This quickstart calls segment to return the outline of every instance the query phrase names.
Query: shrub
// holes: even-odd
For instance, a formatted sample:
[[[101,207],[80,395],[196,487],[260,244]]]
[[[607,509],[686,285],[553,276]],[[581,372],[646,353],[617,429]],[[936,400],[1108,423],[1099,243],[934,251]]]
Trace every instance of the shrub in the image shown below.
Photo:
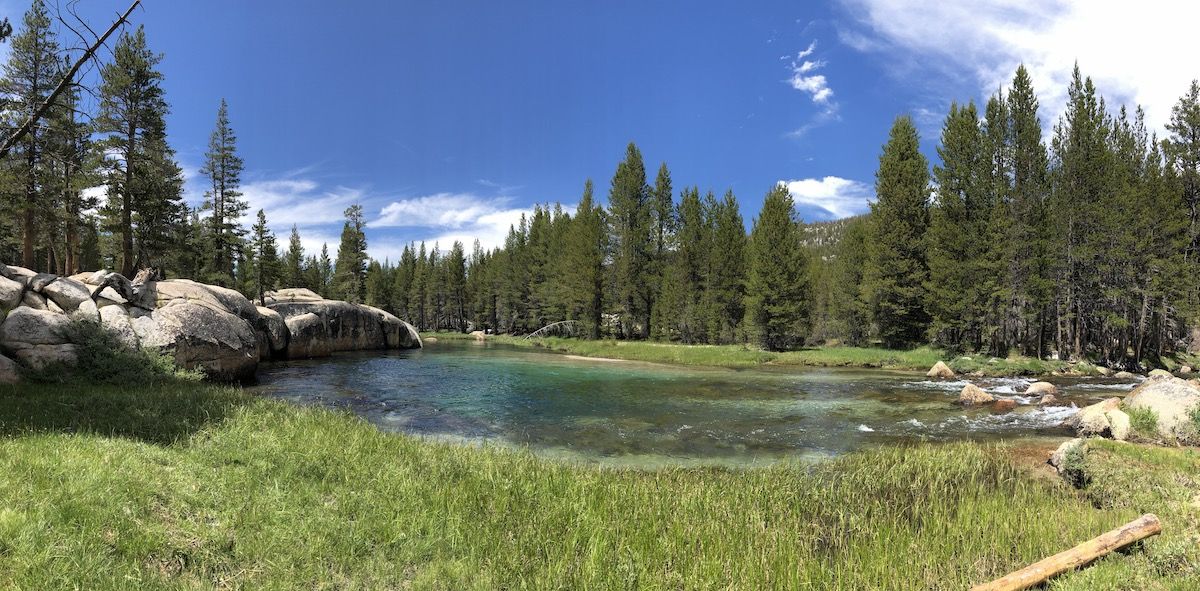
[[[1086,467],[1087,451],[1087,443],[1080,443],[1069,448],[1064,455],[1063,463],[1061,467],[1061,477],[1075,488],[1083,489],[1090,483],[1091,479]]]
[[[1128,415],[1130,419],[1130,425],[1135,435],[1141,439],[1152,440],[1156,440],[1160,438],[1158,426],[1158,415],[1154,410],[1147,408],[1133,408],[1127,407],[1123,409]]]
[[[77,362],[73,367],[56,364],[31,373],[30,377],[35,381],[59,382],[82,378],[90,383],[115,384],[145,383],[176,379],[195,381],[203,379],[203,372],[199,370],[188,370],[178,367],[171,356],[151,348],[139,349],[129,346],[117,335],[102,324],[94,320],[76,319],[63,328],[61,336],[76,346]]]

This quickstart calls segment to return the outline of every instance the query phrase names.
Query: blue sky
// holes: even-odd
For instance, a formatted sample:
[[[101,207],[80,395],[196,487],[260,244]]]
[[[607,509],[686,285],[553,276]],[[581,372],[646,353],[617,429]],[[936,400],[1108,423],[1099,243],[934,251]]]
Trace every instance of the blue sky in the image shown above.
[[[536,202],[576,203],[585,179],[593,178],[602,199],[627,141],[639,144],[651,173],[666,160],[677,190],[686,185],[738,194],[748,223],[773,183],[788,182],[806,220],[829,219],[866,211],[880,148],[896,114],[914,115],[931,158],[941,120],[951,100],[979,100],[1011,77],[1017,62],[1030,64],[1047,126],[1061,108],[1068,72],[1077,58],[1112,103],[1139,101],[1147,106],[1152,127],[1161,128],[1174,101],[1198,72],[1187,28],[1198,10],[1155,0],[1143,1],[1137,15],[1119,13],[1101,1],[947,3],[921,0],[835,0],[827,2],[413,2],[229,0],[194,2],[147,0],[132,18],[146,29],[152,49],[162,53],[171,140],[188,175],[189,199],[201,200],[205,180],[196,176],[221,97],[227,99],[246,165],[245,190],[254,210],[262,206],[280,235],[297,223],[308,247],[336,246],[343,208],[358,201],[368,212],[370,253],[395,258],[405,242],[480,238],[487,245],[497,245],[509,225]],[[123,0],[91,0],[81,9],[95,29],[128,4]],[[2,0],[7,15],[24,11],[25,2]]]

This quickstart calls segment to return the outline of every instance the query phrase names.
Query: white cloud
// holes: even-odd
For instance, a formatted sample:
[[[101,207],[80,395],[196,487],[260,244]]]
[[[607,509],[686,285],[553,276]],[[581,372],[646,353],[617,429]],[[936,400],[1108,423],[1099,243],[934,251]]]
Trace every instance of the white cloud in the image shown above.
[[[1200,17],[1200,5],[1169,0],[1144,0],[1132,8],[1122,3],[1081,0],[1026,1],[1012,0],[986,0],[968,3],[945,2],[937,0],[841,0],[859,24],[840,32],[840,40],[858,50],[881,53],[890,61],[953,76],[967,75],[975,80],[983,97],[1009,85],[1016,66],[1023,62],[1029,70],[1042,105],[1043,124],[1048,130],[1062,111],[1073,66],[1077,60],[1084,75],[1090,75],[1112,108],[1123,103],[1144,105],[1149,125],[1161,130],[1168,119],[1171,107],[1199,73],[1186,58],[1194,54],[1194,24]]]
[[[787,135],[794,137],[801,137],[813,128],[837,119],[839,106],[834,99],[834,90],[830,87],[826,75],[817,73],[827,65],[826,61],[818,59],[807,59],[816,52],[817,42],[813,41],[803,50],[798,52],[790,62],[791,76],[787,81],[792,88],[808,94],[813,104],[818,106],[822,109],[806,123]]]
[[[385,206],[376,220],[369,222],[371,227],[429,226],[459,228],[478,221],[481,217],[495,212],[510,200],[506,197],[486,198],[468,193],[437,193],[437,194],[395,201]]]
[[[830,218],[837,219],[865,213],[869,208],[869,202],[874,196],[873,189],[865,183],[833,176],[828,176],[819,179],[813,178],[778,182],[785,186],[798,206],[809,206],[821,209],[828,213]]]
[[[389,203],[380,210],[379,216],[368,224],[368,228],[377,229],[403,227],[424,229],[417,235],[416,241],[424,241],[430,249],[436,242],[444,249],[450,248],[454,241],[460,241],[469,252],[477,238],[483,248],[488,249],[503,245],[510,227],[518,225],[522,215],[532,216],[532,209],[508,206],[513,199],[506,197],[486,197],[468,193],[438,193],[432,195],[403,199]],[[379,253],[386,252],[398,256],[405,242],[380,243]],[[371,256],[379,256],[373,248]]]
[[[248,226],[252,224],[258,210],[264,209],[272,228],[289,228],[294,224],[300,228],[342,223],[345,209],[354,204],[362,202],[365,196],[363,190],[339,187],[329,190],[321,190],[319,184],[312,179],[286,178],[271,180],[261,180],[245,184],[240,188],[249,207],[241,222]]]

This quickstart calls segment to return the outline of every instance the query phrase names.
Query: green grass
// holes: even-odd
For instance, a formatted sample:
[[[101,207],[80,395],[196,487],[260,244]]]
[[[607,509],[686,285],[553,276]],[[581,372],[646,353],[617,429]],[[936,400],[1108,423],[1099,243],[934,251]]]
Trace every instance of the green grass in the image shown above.
[[[642,472],[553,463],[522,451],[438,443],[381,432],[350,415],[259,399],[234,388],[190,382],[169,382],[145,388],[35,385],[0,389],[0,589],[189,589],[212,588],[341,589],[826,589],[962,589],[1076,544],[1150,510],[1165,518],[1166,534],[1140,550],[1102,560],[1093,568],[1054,583],[1057,589],[1196,588],[1196,508],[1186,501],[1196,492],[1200,463],[1195,452],[1102,444],[1086,460],[1092,483],[1082,494],[1054,479],[1032,476],[1010,462],[1008,448],[966,443],[883,448],[822,463],[748,470],[676,469]]]
[[[881,368],[895,370],[926,371],[938,361],[945,361],[957,372],[963,374],[978,373],[989,376],[1046,375],[1056,371],[1074,370],[1084,375],[1095,374],[1095,366],[1084,363],[1077,364],[1015,356],[1003,359],[971,356],[953,357],[938,349],[926,346],[908,350],[845,346],[808,348],[785,352],[771,352],[745,345],[690,345],[645,341],[593,340],[554,337],[528,338],[492,334],[487,340],[518,346],[537,347],[573,355],[657,363],[736,368],[756,367],[761,365]],[[475,340],[472,336],[460,333],[438,332],[429,334],[440,340]]]
[[[1141,407],[1134,408],[1123,406],[1122,410],[1128,414],[1133,435],[1137,439],[1145,441],[1157,441],[1161,439],[1158,427],[1158,414],[1152,409]]]

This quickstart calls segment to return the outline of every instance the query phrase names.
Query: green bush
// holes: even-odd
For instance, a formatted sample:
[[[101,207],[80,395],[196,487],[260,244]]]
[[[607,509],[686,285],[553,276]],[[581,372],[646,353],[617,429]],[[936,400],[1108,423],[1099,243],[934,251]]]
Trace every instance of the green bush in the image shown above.
[[[178,367],[171,356],[153,348],[137,349],[129,346],[116,335],[102,324],[93,320],[75,319],[62,330],[60,335],[76,346],[77,363],[72,366],[54,364],[39,371],[32,371],[29,377],[35,381],[50,382],[61,382],[84,378],[90,383],[107,384],[124,384],[158,382],[178,379],[196,381],[203,379],[204,375],[201,370],[188,370]]]
[[[1086,467],[1087,451],[1087,443],[1083,443],[1070,447],[1065,454],[1061,474],[1062,478],[1074,487],[1080,489],[1084,488],[1090,483],[1091,479]]]
[[[1134,433],[1138,438],[1146,440],[1156,440],[1160,438],[1158,426],[1158,415],[1154,410],[1147,408],[1132,408],[1126,407],[1124,410],[1128,415],[1130,419],[1130,424]]]

